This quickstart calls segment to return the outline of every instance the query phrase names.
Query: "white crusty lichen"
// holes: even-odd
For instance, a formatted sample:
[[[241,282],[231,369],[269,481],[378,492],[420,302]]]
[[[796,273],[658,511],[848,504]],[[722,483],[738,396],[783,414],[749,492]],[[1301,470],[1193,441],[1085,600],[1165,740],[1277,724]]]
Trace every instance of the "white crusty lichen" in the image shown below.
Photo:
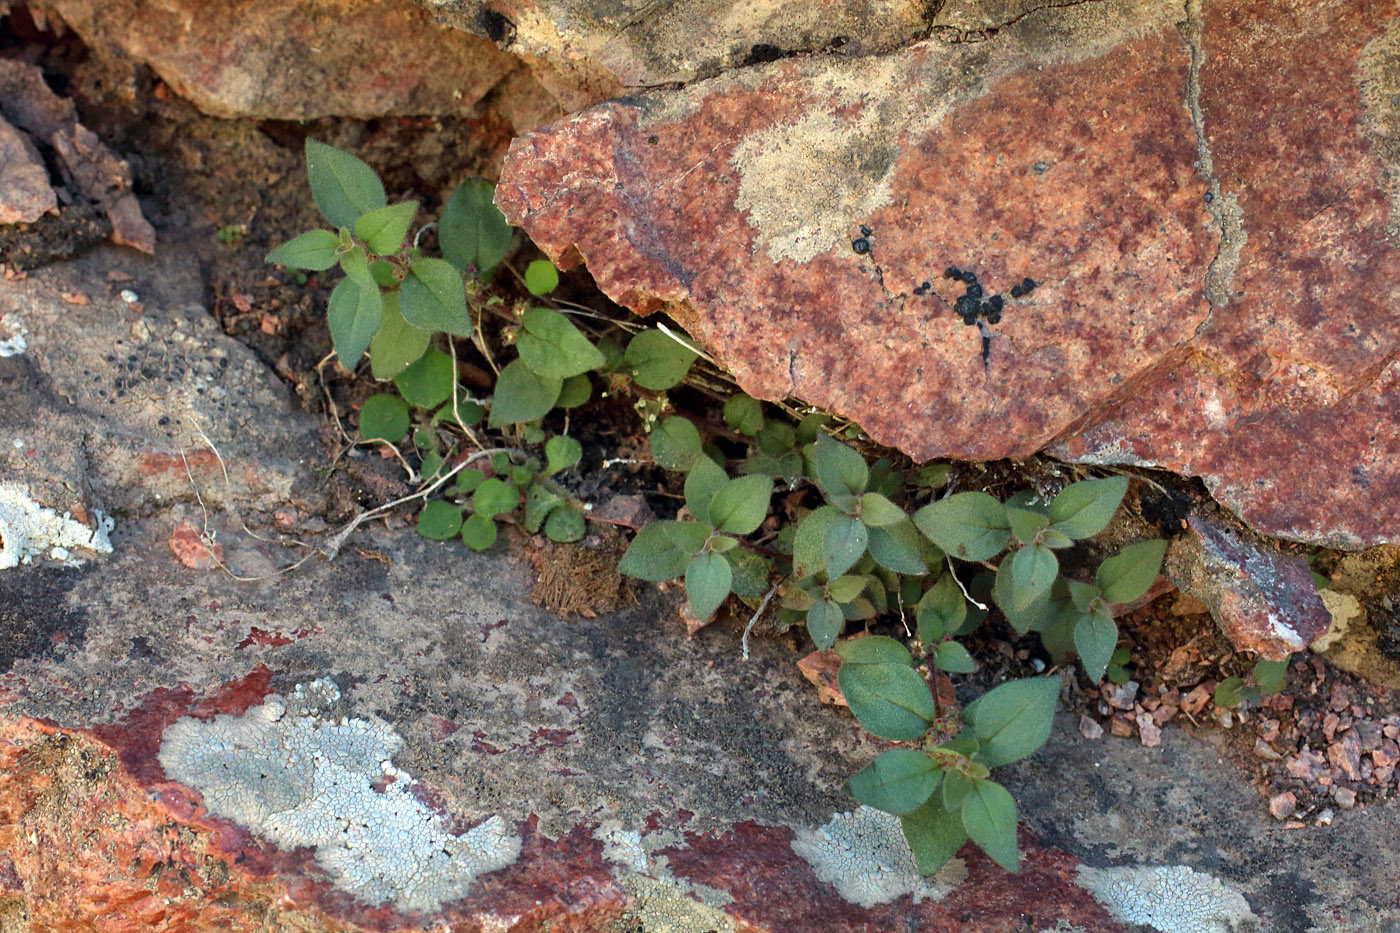
[[[17,322],[11,326],[13,331],[9,337],[0,338],[0,357],[14,356],[23,354],[27,349],[27,330]]]
[[[835,814],[828,823],[816,830],[800,829],[791,845],[794,851],[811,865],[818,878],[833,885],[845,900],[865,908],[888,903],[907,893],[917,901],[923,899],[937,900],[947,895],[967,874],[961,859],[953,858],[938,872],[929,878],[921,877],[897,816],[862,806],[853,812]]]
[[[328,680],[300,686],[289,699],[274,696],[238,717],[222,714],[208,722],[186,717],[167,728],[158,757],[168,777],[199,790],[210,813],[230,820],[284,848],[312,847],[317,861],[337,886],[365,902],[412,912],[431,912],[466,895],[477,876],[512,864],[520,852],[521,840],[495,815],[460,836],[451,833],[442,817],[410,793],[411,776],[393,766],[392,757],[403,745],[401,737],[382,721],[331,717],[323,709],[340,698],[338,688]]]
[[[14,568],[22,563],[27,564],[47,552],[54,560],[71,562],[71,549],[78,548],[104,554],[111,553],[112,547],[108,534],[113,526],[111,519],[95,512],[97,527],[92,528],[72,518],[69,513],[59,514],[54,509],[44,507],[30,497],[27,487],[10,483],[0,483],[0,570]]]
[[[738,926],[721,908],[734,900],[729,893],[700,883],[674,877],[664,856],[652,856],[652,851],[677,842],[670,833],[660,832],[643,835],[636,831],[623,829],[618,822],[609,820],[594,829],[593,837],[604,844],[603,856],[620,868],[614,878],[633,898],[619,924],[614,924],[613,929],[630,933],[732,933]]]
[[[1242,894],[1210,875],[1184,866],[1080,868],[1078,882],[1098,899],[1115,918],[1125,923],[1145,924],[1162,933],[1236,933],[1256,929],[1258,921]]]

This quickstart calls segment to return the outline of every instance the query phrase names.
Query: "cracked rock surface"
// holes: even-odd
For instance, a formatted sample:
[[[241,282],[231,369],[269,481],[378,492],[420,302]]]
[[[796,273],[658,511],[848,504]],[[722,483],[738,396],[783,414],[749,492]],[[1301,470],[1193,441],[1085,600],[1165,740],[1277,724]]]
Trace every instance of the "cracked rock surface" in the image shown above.
[[[1203,477],[1215,496],[1265,535],[1353,548],[1397,540],[1400,512],[1400,259],[1396,241],[1396,90],[1400,85],[1400,20],[1391,6],[1271,0],[1242,3],[1121,0],[1063,5],[948,4],[927,39],[865,58],[824,53],[786,58],[600,104],[517,140],[504,170],[497,203],[555,258],[584,261],[605,292],[641,314],[666,309],[706,344],[751,394],[772,399],[791,395],[855,418],[876,439],[920,458],[1021,458],[1039,450],[1088,463],[1151,465]],[[1037,289],[1007,306],[997,325],[965,326],[943,270],[971,270],[996,294],[1031,276]],[[868,249],[852,247],[869,226]]]
[[[111,930],[416,930],[737,931],[954,929],[968,933],[1126,933],[1164,878],[1192,878],[1194,919],[1225,918],[1210,933],[1267,930],[1333,933],[1337,915],[1359,930],[1400,922],[1390,898],[1397,810],[1383,801],[1292,832],[1277,822],[1213,736],[1165,726],[1159,750],[1131,741],[1083,740],[1064,718],[1046,749],[998,774],[1021,802],[1022,873],[1008,875],[969,845],[942,876],[919,882],[881,824],[856,817],[841,784],[880,750],[843,712],[819,705],[794,665],[801,652],[780,640],[757,641],[751,662],[739,661],[738,630],[711,626],[687,641],[672,606],[657,597],[610,617],[564,622],[529,604],[529,571],[505,552],[483,555],[419,538],[410,527],[364,527],[333,562],[312,559],[290,574],[275,573],[305,552],[278,545],[278,533],[324,541],[313,461],[315,420],[298,412],[269,370],[207,319],[198,274],[173,255],[152,259],[106,246],[71,264],[49,266],[0,287],[0,340],[24,329],[23,347],[0,361],[0,430],[7,474],[22,476],[32,495],[77,517],[112,508],[120,516],[107,557],[89,552],[82,567],[46,558],[0,572],[0,927],[62,931]],[[171,553],[171,531],[186,522],[216,534],[225,564],[250,581],[188,566]],[[441,872],[420,850],[433,843],[476,860]],[[407,851],[419,870],[404,873],[394,859]],[[114,293],[139,292],[139,312]]]

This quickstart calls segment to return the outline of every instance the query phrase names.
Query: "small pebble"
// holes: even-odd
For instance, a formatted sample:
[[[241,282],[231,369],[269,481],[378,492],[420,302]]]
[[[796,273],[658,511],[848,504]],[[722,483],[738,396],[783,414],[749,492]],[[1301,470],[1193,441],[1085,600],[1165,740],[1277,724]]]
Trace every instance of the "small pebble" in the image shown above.
[[[1285,792],[1272,797],[1269,802],[1269,810],[1276,820],[1285,820],[1294,810],[1297,803],[1296,795],[1291,792]]]

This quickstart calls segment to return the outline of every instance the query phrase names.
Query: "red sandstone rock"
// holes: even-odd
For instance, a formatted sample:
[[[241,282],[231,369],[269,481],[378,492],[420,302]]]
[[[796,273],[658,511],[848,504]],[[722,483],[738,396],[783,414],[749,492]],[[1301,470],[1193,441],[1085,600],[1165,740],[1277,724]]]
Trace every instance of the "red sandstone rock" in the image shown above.
[[[0,59],[0,112],[17,127],[55,150],[62,168],[66,185],[77,195],[96,203],[105,211],[113,228],[112,241],[153,255],[156,235],[130,190],[131,178],[127,163],[117,158],[96,135],[77,122],[72,102],[59,98],[48,86],[38,68],[13,59]],[[20,195],[19,205],[12,204],[7,213],[14,214],[15,206],[32,209],[44,203],[55,207],[54,192],[50,189],[47,203],[36,186],[48,183],[42,162],[25,166],[22,157],[28,151],[37,156],[33,144],[21,138],[6,144],[4,134],[0,134],[1,163],[7,165],[0,177],[0,223],[7,212],[3,202],[13,199],[17,191]],[[20,171],[26,188],[18,190],[13,172]],[[0,120],[0,127],[13,133],[13,129]],[[14,219],[36,219],[37,215]]]
[[[1283,820],[1291,814],[1296,806],[1296,795],[1291,792],[1286,792],[1277,795],[1270,799],[1269,808],[1272,815],[1278,820]]]
[[[436,25],[431,14],[406,0],[329,2],[310,0],[270,4],[239,0],[219,4],[188,0],[155,6],[139,2],[102,3],[89,0],[45,0],[89,45],[105,54],[148,63],[173,89],[211,115],[303,120],[327,116],[377,117],[392,114],[442,114],[466,112],[517,65],[489,42]]]
[[[1231,526],[1219,516],[1195,514],[1188,519],[1188,532],[1173,543],[1164,566],[1164,574],[1206,603],[1216,621],[1237,648],[1257,652],[1261,657],[1279,661],[1300,650],[1327,631],[1331,618],[1316,591],[1306,559],[1286,554],[1247,530]]]
[[[177,526],[170,535],[169,544],[172,551],[180,562],[191,569],[207,570],[222,562],[224,556],[222,544],[215,542],[211,550],[200,531],[190,522],[186,521]]]
[[[198,795],[164,779],[152,753],[162,728],[183,713],[241,712],[267,688],[266,670],[222,697],[195,703],[186,691],[162,691],[124,723],[98,728],[102,738],[26,719],[0,718],[0,893],[18,904],[34,928],[63,933],[99,929],[121,933],[158,929],[250,931],[278,927],[352,931],[422,930],[426,919],[445,928],[594,933],[629,922],[649,928],[680,916],[729,923],[736,933],[797,930],[950,929],[987,933],[1009,929],[1028,907],[1052,911],[1088,933],[1122,933],[1087,891],[1075,884],[1077,863],[1056,850],[1039,847],[1024,832],[1022,871],[1016,876],[999,869],[970,845],[962,852],[970,877],[942,900],[910,904],[908,898],[867,910],[844,902],[791,850],[791,830],[740,823],[724,833],[678,833],[685,843],[663,851],[675,879],[722,888],[734,898],[722,911],[703,907],[679,885],[642,884],[603,856],[603,845],[582,826],[564,838],[546,839],[528,821],[519,827],[525,843],[518,863],[480,878],[470,897],[429,918],[369,907],[332,890],[302,850],[286,854],[204,811]]]
[[[1266,534],[1354,547],[1395,539],[1400,525],[1400,348],[1400,252],[1392,239],[1396,116],[1385,60],[1397,28],[1395,11],[1285,0],[1213,3],[1177,28],[1181,11],[1152,3],[1082,4],[1036,10],[973,43],[926,41],[881,58],[798,58],[598,106],[514,143],[497,196],[503,211],[555,257],[581,256],[605,292],[641,314],[665,308],[717,354],[749,393],[768,399],[794,395],[853,417],[876,438],[920,458],[1017,458],[1045,448],[1084,462],[1150,464],[1204,477],[1216,496]],[[959,291],[938,276],[949,265],[972,270],[996,293],[1030,275],[1041,287],[1008,307],[987,345],[950,310]],[[850,247],[864,223],[873,229],[872,250],[859,256]]]
[[[0,224],[34,221],[57,206],[57,199],[48,181],[47,171],[38,151],[27,137],[0,118]]]

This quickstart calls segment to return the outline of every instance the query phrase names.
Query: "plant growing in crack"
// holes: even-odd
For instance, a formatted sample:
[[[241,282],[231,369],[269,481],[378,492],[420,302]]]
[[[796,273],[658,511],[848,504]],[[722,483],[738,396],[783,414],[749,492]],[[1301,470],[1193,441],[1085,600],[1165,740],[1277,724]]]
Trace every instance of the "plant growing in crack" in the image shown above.
[[[988,606],[969,592],[978,591],[995,604],[1019,635],[1035,630],[1057,664],[1076,656],[1091,681],[1103,678],[1115,656],[1119,635],[1112,606],[1140,599],[1156,579],[1167,547],[1164,540],[1139,541],[1100,563],[1091,582],[1063,577],[1057,554],[1103,531],[1123,501],[1130,480],[1122,475],[1070,483],[1049,500],[1029,490],[1002,501],[982,491],[958,492],[908,509],[947,481],[947,467],[935,464],[910,472],[895,470],[886,459],[873,464],[832,432],[825,416],[811,415],[796,426],[767,418],[761,402],[737,395],[724,406],[724,422],[749,445],[732,478],[728,458],[683,417],[664,420],[651,435],[656,462],[685,473],[683,514],[642,529],[619,567],[624,573],[657,582],[683,577],[689,611],[704,621],[733,593],[755,610],[750,629],[775,601],[778,625],[804,624],[815,645],[841,656],[838,683],[857,721],[875,737],[899,743],[850,780],[850,792],[862,803],[898,815],[921,871],[932,874],[970,838],[1009,871],[1017,868],[1016,807],[1009,791],[991,779],[991,769],[1024,758],[1046,742],[1060,691],[1059,677],[1041,677],[1009,682],[991,689],[959,713],[940,704],[935,679],[974,671],[976,662],[957,639],[974,631],[986,618]],[[872,622],[897,615],[908,641],[881,635],[841,639],[849,622]]]
[[[383,183],[371,167],[351,153],[308,139],[305,150],[310,185],[320,212],[334,229],[306,232],[268,253],[267,262],[318,273],[338,266],[345,276],[330,293],[328,320],[335,356],[351,371],[368,352],[370,375],[395,389],[368,396],[360,412],[358,441],[392,448],[419,490],[412,498],[424,501],[416,526],[423,536],[439,540],[459,538],[469,547],[481,551],[494,545],[502,517],[517,517],[525,529],[565,543],[584,537],[588,507],[559,482],[560,475],[580,464],[581,442],[568,434],[568,412],[592,398],[594,376],[604,376],[611,384],[664,392],[685,378],[698,353],[659,330],[636,328],[624,348],[585,332],[576,322],[592,312],[548,299],[559,284],[558,270],[547,259],[530,262],[521,283],[538,304],[512,307],[483,290],[510,250],[514,233],[492,201],[493,185],[480,178],[468,178],[450,197],[437,221],[409,235],[419,205],[415,200],[389,204]],[[463,389],[457,344],[470,339],[493,372],[491,396],[478,399]],[[481,332],[484,317],[500,326],[504,340],[517,354],[499,363]],[[420,246],[421,233],[435,225],[442,258],[426,256]],[[554,412],[563,412],[563,433],[549,434],[542,422]]]

